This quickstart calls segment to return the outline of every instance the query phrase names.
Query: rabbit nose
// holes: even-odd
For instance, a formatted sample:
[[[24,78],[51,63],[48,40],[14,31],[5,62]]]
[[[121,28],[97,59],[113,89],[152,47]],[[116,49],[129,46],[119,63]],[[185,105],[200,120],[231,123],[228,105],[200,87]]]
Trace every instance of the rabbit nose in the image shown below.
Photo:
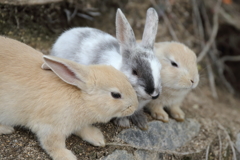
[[[153,98],[151,99],[157,99],[159,97],[159,93],[158,93],[155,95],[150,96]]]

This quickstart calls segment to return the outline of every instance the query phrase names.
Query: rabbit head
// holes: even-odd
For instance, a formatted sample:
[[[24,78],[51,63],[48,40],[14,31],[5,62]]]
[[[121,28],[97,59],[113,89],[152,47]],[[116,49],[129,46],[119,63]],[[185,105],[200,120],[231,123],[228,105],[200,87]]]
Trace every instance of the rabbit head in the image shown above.
[[[44,63],[42,66],[43,69],[50,69],[64,81],[69,84],[76,86],[81,89],[81,91],[89,96],[85,96],[86,100],[92,103],[93,106],[98,104],[98,107],[95,107],[96,112],[103,115],[106,115],[106,117],[117,117],[128,116],[134,113],[138,105],[137,97],[133,89],[126,76],[121,72],[115,69],[114,67],[105,65],[94,65],[86,66],[78,64],[74,62],[56,57],[50,56],[44,56]]]
[[[153,48],[157,32],[158,22],[158,16],[156,12],[153,8],[149,8],[147,12],[147,16],[142,41],[141,43],[137,43],[135,37],[134,33],[131,27],[126,18],[119,8],[117,11],[116,20],[116,36],[118,41],[120,45],[120,53],[122,56],[122,66],[120,70],[127,76],[136,92],[139,98],[145,100],[156,99],[159,95],[161,91],[160,75],[159,73],[161,69],[161,65],[158,60],[154,53]]]
[[[162,74],[162,86],[165,87],[180,90],[189,90],[195,88],[198,84],[199,80],[199,76],[197,66],[196,54],[186,46],[180,43],[176,42],[163,42],[161,43],[156,43],[155,46],[155,52],[160,61],[162,65],[161,76]]]

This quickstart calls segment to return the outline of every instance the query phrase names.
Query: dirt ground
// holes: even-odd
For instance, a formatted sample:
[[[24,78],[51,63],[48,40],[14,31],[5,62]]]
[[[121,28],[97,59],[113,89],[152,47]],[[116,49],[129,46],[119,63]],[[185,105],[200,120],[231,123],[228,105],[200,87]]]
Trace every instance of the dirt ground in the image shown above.
[[[135,32],[137,39],[141,38],[142,33],[145,21],[145,13],[147,8],[151,6],[150,2],[143,0],[139,2],[132,1],[114,2],[107,1],[103,4],[94,3],[86,4],[81,3],[77,5],[86,5],[86,8],[78,11],[82,13],[87,13],[87,9],[99,5],[99,11],[103,14],[98,17],[94,17],[94,20],[90,20],[79,17],[75,17],[71,22],[67,23],[64,9],[74,12],[74,5],[63,3],[32,7],[14,6],[4,5],[0,4],[0,25],[1,29],[0,34],[8,36],[19,40],[41,51],[45,54],[48,54],[54,41],[61,32],[68,28],[76,26],[88,26],[95,27],[114,35],[115,30],[114,21],[116,8],[121,7],[126,15]],[[218,84],[217,88],[218,100],[212,97],[208,82],[208,78],[204,64],[199,64],[200,74],[200,85],[188,95],[183,104],[183,109],[186,114],[186,118],[193,118],[198,120],[201,125],[201,129],[199,135],[193,139],[186,145],[178,149],[176,154],[168,153],[164,154],[164,160],[196,160],[205,159],[207,154],[210,160],[220,159],[227,160],[231,160],[234,155],[233,150],[236,136],[240,131],[240,101],[238,97],[232,95],[222,86]],[[5,160],[14,159],[50,159],[40,146],[35,135],[26,128],[16,127],[16,131],[10,135],[4,135],[0,136],[0,159]],[[181,4],[177,3],[170,8],[166,9],[173,11],[172,18],[178,38],[182,42],[191,48],[197,53],[199,53],[200,48],[197,44],[198,40],[194,37],[191,19],[191,8],[188,0],[182,0]],[[105,147],[94,147],[75,136],[70,136],[66,142],[67,148],[71,150],[80,159],[88,160],[93,159],[99,159],[111,153],[117,149],[126,149],[129,153],[133,153],[136,149],[132,147],[108,145]],[[107,124],[96,124],[103,132],[107,143],[115,141],[114,137],[123,129],[115,126],[111,122]],[[160,18],[157,41],[167,41],[172,40],[165,23]],[[149,121],[154,120],[148,115]]]

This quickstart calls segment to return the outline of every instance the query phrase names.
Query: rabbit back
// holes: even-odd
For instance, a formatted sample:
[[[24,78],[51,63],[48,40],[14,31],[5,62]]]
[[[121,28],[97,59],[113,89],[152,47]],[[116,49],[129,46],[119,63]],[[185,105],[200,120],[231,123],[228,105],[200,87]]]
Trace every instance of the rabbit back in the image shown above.
[[[92,28],[86,27],[76,27],[78,28],[73,28],[65,32],[59,37],[55,43],[52,48],[51,55],[69,59],[78,63],[86,65],[93,64],[102,64],[111,65],[117,69],[119,70],[121,65],[122,57],[119,52],[120,52],[120,47],[116,39],[112,36],[100,30]]]
[[[56,117],[51,115],[62,116],[66,116],[73,113],[65,113],[64,115],[64,110],[68,111],[68,109],[61,108],[62,104],[60,104],[65,102],[68,107],[71,97],[65,96],[64,97],[71,87],[73,92],[77,92],[80,97],[81,93],[77,88],[69,85],[65,83],[57,77],[54,73],[41,70],[40,66],[43,62],[41,53],[26,45],[11,39],[0,37],[0,61],[1,59],[0,68],[0,76],[1,74],[0,83],[1,81],[0,90],[0,102],[1,100],[0,109],[0,120],[1,124],[13,126],[17,125],[26,126],[32,128],[41,122],[52,124],[60,117]],[[61,98],[62,102],[54,101]],[[59,123],[55,123],[56,126]],[[63,128],[58,125],[58,127]]]

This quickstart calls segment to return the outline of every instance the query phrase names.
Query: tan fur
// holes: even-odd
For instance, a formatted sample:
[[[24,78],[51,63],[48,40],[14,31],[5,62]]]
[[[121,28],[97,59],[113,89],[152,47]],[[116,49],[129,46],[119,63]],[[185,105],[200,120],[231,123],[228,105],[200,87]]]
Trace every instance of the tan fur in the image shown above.
[[[3,37],[0,37],[0,134],[8,134],[14,131],[12,127],[18,125],[24,126],[29,128],[37,135],[42,146],[53,159],[67,159],[72,160],[77,158],[65,147],[65,141],[66,137],[73,133],[80,136],[85,140],[96,146],[104,146],[105,144],[103,136],[100,130],[90,125],[93,123],[109,121],[111,118],[116,117],[128,116],[134,113],[138,106],[137,97],[131,85],[124,74],[109,66],[84,66],[64,59],[51,57],[45,57],[45,61],[48,60],[58,63],[59,62],[72,69],[74,77],[81,77],[80,80],[76,78],[72,85],[66,83],[56,75],[53,71],[40,69],[43,62],[43,54],[28,46],[15,40]],[[116,99],[111,96],[111,92],[120,92],[123,98]]]
[[[195,53],[183,44],[176,42],[164,42],[160,43],[155,43],[155,52],[159,60],[162,65],[161,75],[162,87],[162,92],[158,99],[152,101],[148,106],[149,111],[154,118],[167,122],[169,119],[168,115],[163,109],[163,107],[167,106],[171,116],[175,119],[179,121],[183,121],[185,117],[184,112],[180,108],[181,104],[185,97],[192,89],[196,87],[199,81],[199,76],[197,66],[196,57]],[[178,67],[171,66],[171,59],[178,64]],[[191,79],[193,82],[192,84]]]

